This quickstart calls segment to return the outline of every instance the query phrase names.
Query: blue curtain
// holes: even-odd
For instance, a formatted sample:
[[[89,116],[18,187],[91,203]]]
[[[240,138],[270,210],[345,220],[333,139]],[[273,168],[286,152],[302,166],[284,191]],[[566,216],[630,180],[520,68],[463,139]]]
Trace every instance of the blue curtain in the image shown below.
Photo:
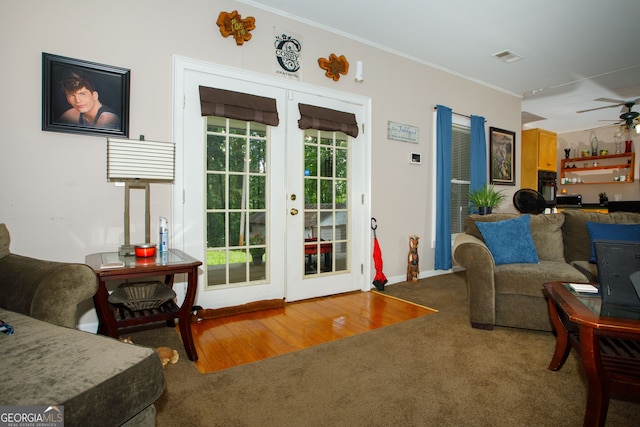
[[[486,184],[487,178],[487,162],[486,145],[485,122],[484,117],[471,115],[471,128],[470,159],[470,190],[474,190],[482,187]]]
[[[452,266],[450,209],[451,191],[452,134],[452,109],[441,105],[437,105],[436,132],[436,219],[435,242],[435,253],[434,268],[437,270],[449,270]]]

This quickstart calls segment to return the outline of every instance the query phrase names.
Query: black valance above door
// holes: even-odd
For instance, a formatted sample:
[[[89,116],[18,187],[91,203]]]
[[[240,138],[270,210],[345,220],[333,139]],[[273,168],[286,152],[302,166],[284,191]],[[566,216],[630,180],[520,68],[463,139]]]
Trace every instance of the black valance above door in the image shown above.
[[[340,131],[354,138],[358,136],[358,125],[354,114],[305,104],[298,104],[301,117],[298,122],[300,129],[315,129],[329,131]]]
[[[275,99],[238,92],[221,89],[199,86],[201,109],[201,116],[215,116],[261,123],[272,126],[276,126],[280,123]]]

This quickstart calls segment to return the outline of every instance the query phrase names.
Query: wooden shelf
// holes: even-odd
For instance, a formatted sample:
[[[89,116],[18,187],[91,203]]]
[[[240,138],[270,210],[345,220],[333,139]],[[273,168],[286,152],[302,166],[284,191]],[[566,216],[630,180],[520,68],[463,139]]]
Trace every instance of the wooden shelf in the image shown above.
[[[635,156],[635,152],[627,153],[597,156],[563,159],[561,161],[561,166],[560,185],[565,185],[622,184],[634,182]],[[567,174],[574,174],[580,177],[598,179],[594,176],[601,175],[609,175],[610,179],[593,181],[588,180],[574,183],[567,183],[563,182],[565,178],[568,178]],[[616,181],[615,177],[623,175],[630,178],[623,181]],[[576,165],[585,163],[591,164],[592,166],[580,167]],[[624,171],[619,173],[614,173],[615,170]],[[594,162],[598,162],[598,166],[593,165]],[[625,158],[627,162],[621,163]],[[574,167],[567,167],[571,165]]]

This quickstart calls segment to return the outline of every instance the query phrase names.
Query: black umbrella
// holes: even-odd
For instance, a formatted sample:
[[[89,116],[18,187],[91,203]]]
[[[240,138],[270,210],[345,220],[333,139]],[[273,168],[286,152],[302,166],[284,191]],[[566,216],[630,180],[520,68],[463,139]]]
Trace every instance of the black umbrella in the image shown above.
[[[376,234],[377,226],[377,222],[375,218],[371,218],[371,229],[373,230],[374,238],[373,258],[376,271],[376,274],[374,278],[373,283],[378,290],[383,291],[385,285],[388,281],[382,270],[383,266],[383,263],[381,251],[377,238]]]

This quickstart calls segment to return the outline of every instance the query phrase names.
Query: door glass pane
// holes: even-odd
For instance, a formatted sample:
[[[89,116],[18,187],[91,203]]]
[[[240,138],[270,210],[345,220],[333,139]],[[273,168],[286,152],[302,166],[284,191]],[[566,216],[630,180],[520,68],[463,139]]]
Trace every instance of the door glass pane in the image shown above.
[[[207,174],[207,209],[224,209],[226,201],[225,192],[225,175],[219,174]]]
[[[334,245],[335,271],[344,271],[348,270],[347,260],[348,258],[347,254],[348,242],[339,242]]]
[[[223,134],[226,132],[227,120],[222,117],[208,117],[207,122],[207,132],[212,133]],[[214,135],[209,135],[209,137],[214,138]]]
[[[336,152],[336,172],[335,176],[338,178],[347,178],[347,151],[343,149],[337,149]]]
[[[228,133],[231,135],[247,135],[247,122],[241,120],[229,119],[228,122]]]
[[[243,224],[242,220],[245,215],[245,212],[229,212],[229,246],[235,247],[240,246],[243,244],[244,235]]]
[[[253,175],[249,177],[249,193],[251,196],[249,203],[249,207],[253,209],[266,209],[266,177],[258,175]]]
[[[241,209],[243,206],[246,199],[244,196],[246,191],[245,175],[229,175],[229,197],[228,195],[230,209]]]
[[[321,155],[320,159],[321,177],[329,177],[333,176],[333,150],[330,148],[326,148],[322,147],[320,151]]]
[[[225,140],[224,136],[218,135],[207,135],[207,170],[214,171],[225,171],[225,162],[226,158],[225,153],[226,149]]]
[[[227,262],[226,260],[227,252],[224,250],[212,250],[207,252],[208,280],[209,285],[221,285],[227,283],[226,276],[226,266]]]
[[[317,197],[317,193],[318,179],[305,179],[305,204],[309,207],[314,207],[318,204]]]
[[[337,208],[346,208],[348,203],[347,194],[347,184],[346,180],[335,180],[335,200]]]
[[[207,247],[222,247],[226,246],[226,237],[225,231],[226,227],[225,214],[220,212],[216,213],[210,211],[207,215]]]
[[[267,193],[268,177],[268,126],[261,124],[216,117],[207,117],[206,137],[207,151],[207,192],[206,197],[207,233],[207,286],[238,285],[267,281],[268,227],[267,217],[268,213]]]
[[[320,226],[320,235],[322,240],[327,241],[334,241],[333,234],[334,226],[333,215],[333,211],[321,211]]]
[[[249,168],[249,172],[260,173],[266,173],[266,140],[250,139],[250,151],[251,155],[249,161],[250,161]]]
[[[304,134],[304,152],[305,228],[304,233],[305,239],[302,245],[304,249],[304,266],[305,276],[314,276],[348,270],[348,255],[347,251],[349,238],[347,201],[349,197],[349,180],[350,172],[349,153],[349,138],[341,132],[330,132],[314,130],[306,130]]]
[[[229,145],[229,171],[238,172],[245,172],[246,149],[246,145],[247,141],[243,138],[230,138]]]
[[[313,145],[310,143],[305,145],[305,151],[304,149],[305,157],[305,176],[309,176],[313,177],[317,176],[317,157],[318,149],[317,145]],[[309,141],[316,141],[316,138],[309,138]]]
[[[321,204],[326,205],[333,206],[333,190],[334,182],[331,180],[327,180],[323,179],[321,182]]]

